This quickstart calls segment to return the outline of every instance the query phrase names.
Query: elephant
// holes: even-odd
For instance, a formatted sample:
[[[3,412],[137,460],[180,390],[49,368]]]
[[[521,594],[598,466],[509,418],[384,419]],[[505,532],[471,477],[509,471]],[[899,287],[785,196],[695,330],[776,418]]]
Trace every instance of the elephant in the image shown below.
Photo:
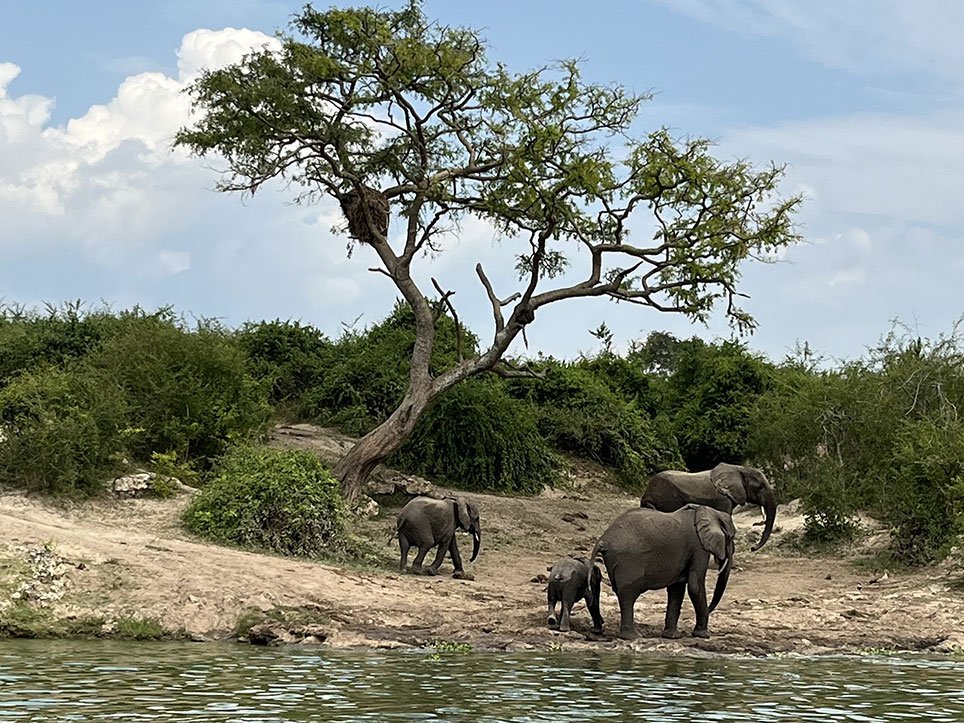
[[[772,484],[758,468],[721,463],[710,470],[692,473],[670,470],[659,472],[651,477],[640,501],[641,506],[650,507],[663,512],[671,512],[691,503],[704,505],[731,514],[734,508],[746,504],[756,504],[763,508],[765,525],[759,542],[751,549],[756,552],[766,543],[772,531],[776,516],[776,498]]]
[[[467,530],[473,537],[473,552],[469,562],[474,562],[478,555],[481,543],[480,513],[476,506],[462,498],[447,497],[442,499],[416,497],[408,502],[398,514],[396,527],[400,548],[400,568],[403,573],[406,568],[409,549],[413,545],[418,551],[412,565],[412,572],[418,574],[437,575],[446,552],[450,553],[455,570],[454,577],[461,578],[466,577],[458,547],[455,533],[457,529]],[[429,550],[438,545],[438,549],[434,562],[423,570],[422,563]]]
[[[548,610],[547,623],[550,628],[555,628],[562,632],[569,632],[571,608],[580,599],[584,599],[593,621],[592,631],[597,634],[602,632],[603,622],[599,609],[600,597],[601,573],[595,565],[590,566],[588,558],[569,556],[560,559],[546,569],[549,573],[547,591]],[[561,602],[561,615],[556,618],[556,606]]]
[[[600,537],[590,556],[590,565],[594,565],[597,554],[601,554],[620,609],[619,638],[632,639],[636,637],[634,622],[634,605],[640,594],[647,590],[667,588],[667,601],[663,637],[675,639],[681,637],[677,626],[684,595],[687,591],[696,613],[695,637],[708,638],[708,617],[722,599],[733,563],[735,528],[730,515],[703,505],[689,504],[674,512],[664,512],[644,507],[630,509],[617,518]],[[707,608],[705,580],[711,554],[719,563],[719,571],[711,604]]]

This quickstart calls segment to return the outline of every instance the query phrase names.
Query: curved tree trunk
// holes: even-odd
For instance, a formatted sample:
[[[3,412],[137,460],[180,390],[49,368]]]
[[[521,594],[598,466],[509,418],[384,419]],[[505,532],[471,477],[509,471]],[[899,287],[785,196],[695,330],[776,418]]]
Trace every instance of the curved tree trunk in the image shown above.
[[[352,502],[361,494],[364,484],[376,467],[401,447],[413,431],[421,415],[442,390],[431,388],[410,390],[390,417],[358,441],[335,466],[332,471],[333,476],[340,481],[342,494],[346,501]]]

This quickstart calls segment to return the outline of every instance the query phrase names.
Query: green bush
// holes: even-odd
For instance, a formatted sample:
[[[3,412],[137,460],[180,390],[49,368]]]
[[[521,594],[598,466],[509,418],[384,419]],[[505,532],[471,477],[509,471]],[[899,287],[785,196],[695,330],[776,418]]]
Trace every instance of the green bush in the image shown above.
[[[634,487],[639,485],[655,470],[680,467],[682,463],[665,419],[652,419],[633,402],[627,401],[612,391],[605,379],[578,362],[571,364],[549,361],[543,365],[544,379],[524,380],[513,385],[514,393],[536,405],[539,431],[553,447],[615,468],[624,482]]]
[[[41,367],[62,365],[82,358],[97,346],[116,324],[116,316],[105,308],[85,311],[81,302],[72,302],[59,307],[47,306],[43,312],[8,306],[0,306],[0,386],[4,385],[18,374]]]
[[[182,463],[204,467],[230,445],[263,432],[271,418],[264,388],[248,375],[243,354],[218,328],[203,323],[193,332],[185,331],[174,319],[150,315],[129,316],[116,332],[87,357],[89,364],[99,370],[127,397],[131,426],[142,431],[129,441],[129,450],[134,459],[147,461],[154,452],[175,452]]]
[[[338,483],[314,454],[300,450],[280,450],[241,445],[231,450],[219,462],[214,476],[192,500],[183,517],[184,525],[194,533],[215,541],[288,555],[313,557],[343,554],[349,547],[345,526],[345,513]]]
[[[264,382],[268,391],[268,399],[271,404],[284,407],[291,416],[300,418],[305,412],[303,398],[306,392],[322,384],[325,370],[331,363],[333,345],[320,331],[309,325],[302,325],[298,322],[276,320],[271,322],[247,323],[233,336],[246,357],[248,369],[253,377]]]
[[[895,330],[861,359],[844,363],[835,369],[818,369],[813,358],[791,359],[775,371],[775,382],[757,403],[752,438],[753,457],[781,473],[778,482],[782,500],[799,495],[804,501],[808,535],[818,539],[849,536],[855,511],[864,508],[892,526],[895,555],[903,562],[917,564],[939,558],[961,528],[961,469],[964,464],[964,430],[956,419],[964,404],[964,340],[955,332],[930,342]]]
[[[914,564],[927,563],[943,557],[952,541],[964,531],[964,424],[955,419],[942,421],[926,420],[904,424],[898,435],[893,458],[893,477],[886,486],[886,520],[891,524],[895,540],[895,552],[901,560]]]
[[[769,365],[747,351],[744,345],[727,341],[717,344],[709,344],[695,338],[679,343],[675,359],[676,366],[666,380],[666,390],[663,402],[664,408],[672,417],[672,427],[687,469],[694,470],[710,469],[720,462],[740,463],[748,459],[752,422],[752,411],[757,399],[767,387],[769,380]]]
[[[6,439],[0,443],[0,474],[6,484],[53,493],[89,495],[102,490],[104,482],[117,467],[123,447],[123,434],[127,412],[126,399],[99,370],[87,366],[75,365],[66,370],[50,368],[24,372],[0,391],[0,426]]]
[[[493,379],[470,379],[445,393],[420,420],[412,436],[390,461],[392,465],[413,473],[422,474],[449,485],[463,489],[514,494],[531,494],[541,491],[543,485],[555,483],[557,477],[551,452],[537,429],[535,415],[529,406],[508,396],[500,383]]]

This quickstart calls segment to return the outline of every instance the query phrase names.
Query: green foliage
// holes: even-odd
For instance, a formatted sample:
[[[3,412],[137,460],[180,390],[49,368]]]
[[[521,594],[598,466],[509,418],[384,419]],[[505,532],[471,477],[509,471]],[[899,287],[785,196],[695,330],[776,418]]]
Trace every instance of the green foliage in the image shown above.
[[[156,619],[136,616],[124,616],[113,621],[114,632],[111,636],[121,639],[139,641],[158,640],[167,639],[172,637]]]
[[[48,305],[43,312],[5,305],[0,307],[0,386],[5,385],[19,373],[51,365],[56,366],[80,359],[97,347],[103,337],[110,332],[118,318],[106,308],[86,310],[81,302],[77,301],[58,307]]]
[[[247,367],[251,375],[266,384],[269,402],[273,405],[287,408],[293,416],[303,416],[303,395],[323,382],[324,372],[331,363],[333,345],[322,333],[313,327],[296,322],[276,320],[269,322],[247,323],[233,336],[245,355]]]
[[[348,331],[331,347],[327,362],[314,387],[306,391],[302,404],[306,414],[324,424],[331,424],[350,434],[364,434],[386,419],[398,406],[408,386],[410,365],[416,337],[414,314],[408,305],[398,301],[391,314],[385,319],[362,332]],[[431,373],[437,374],[450,368],[456,363],[458,344],[462,344],[464,353],[475,353],[476,338],[464,330],[458,339],[454,322],[443,314],[436,322],[437,329],[430,367]]]
[[[924,563],[943,556],[953,539],[964,531],[964,424],[957,419],[938,421],[927,419],[914,423],[906,422],[898,433],[893,458],[893,480],[888,486],[889,520],[893,526],[897,543],[895,551],[899,558],[910,563]]]
[[[169,315],[128,314],[115,332],[87,356],[87,363],[102,372],[127,399],[130,423],[143,431],[127,440],[128,452],[137,460],[148,460],[153,452],[175,452],[182,462],[205,466],[230,445],[263,431],[271,416],[263,388],[247,374],[244,355],[219,328],[209,323],[201,322],[196,330],[188,333]]]
[[[634,401],[628,401],[613,391],[606,380],[605,371],[616,364],[611,360],[604,364],[596,361],[569,363],[548,360],[543,364],[544,379],[521,381],[514,385],[514,393],[534,404],[538,412],[538,424],[541,432],[554,447],[616,468],[623,480],[632,485],[639,485],[649,474],[660,469],[677,467],[681,464],[675,443],[663,418],[652,418]]]
[[[48,307],[46,314],[6,308],[0,316],[0,339],[11,343],[0,348],[0,422],[8,441],[0,445],[0,476],[9,484],[56,493],[95,494],[109,475],[121,469],[121,459],[145,463],[156,454],[163,465],[169,454],[179,477],[190,479],[193,467],[203,468],[230,443],[257,434],[265,429],[270,412],[263,390],[245,371],[245,356],[219,327],[203,320],[192,332],[167,308],[150,314],[138,308],[116,313],[101,309],[85,312],[79,303],[59,308]]]
[[[686,341],[677,341],[675,350],[657,357],[665,364],[672,364],[664,385],[663,408],[671,411],[674,433],[687,468],[693,470],[709,469],[721,462],[740,463],[747,460],[752,412],[756,400],[765,391],[769,377],[769,367],[763,360],[749,353],[743,344],[729,341],[711,345],[695,337]]]
[[[118,455],[122,447],[122,427],[128,411],[126,398],[112,386],[112,381],[96,368],[76,364],[67,369],[45,368],[23,372],[0,391],[0,426],[6,439],[0,445],[0,477],[7,484],[51,493],[89,495],[100,491],[105,480],[118,465]]]
[[[193,498],[183,517],[184,524],[192,532],[215,541],[289,555],[312,557],[344,554],[350,548],[345,527],[345,514],[338,484],[314,454],[300,450],[281,450],[243,446],[233,449],[220,460],[213,479]]]
[[[463,489],[514,494],[532,494],[555,482],[557,477],[551,452],[537,429],[535,415],[529,406],[508,396],[501,384],[494,380],[469,380],[446,392],[420,420],[412,436],[392,458],[391,464],[412,472],[429,476],[440,482]]]
[[[199,475],[188,466],[179,462],[175,451],[167,453],[154,452],[151,456],[151,466],[155,475],[152,481],[152,489],[155,496],[164,498],[172,496],[178,492],[178,488],[174,483],[175,478],[185,485],[194,486],[198,485]]]
[[[929,342],[896,329],[863,358],[829,370],[819,370],[808,351],[777,369],[774,384],[760,400],[755,412],[753,455],[779,474],[781,497],[801,496],[805,504],[808,534],[820,538],[848,534],[856,509],[866,508],[892,526],[896,556],[903,561],[915,564],[941,558],[951,540],[962,530],[962,473],[964,462],[964,428],[958,420],[958,410],[964,407],[964,341],[956,331]]]

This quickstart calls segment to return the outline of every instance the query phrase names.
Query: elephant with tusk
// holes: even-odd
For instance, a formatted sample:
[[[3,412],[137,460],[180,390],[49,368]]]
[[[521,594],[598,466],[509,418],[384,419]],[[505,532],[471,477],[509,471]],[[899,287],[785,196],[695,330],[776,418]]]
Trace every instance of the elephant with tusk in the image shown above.
[[[659,472],[651,477],[640,501],[641,506],[665,512],[675,511],[690,503],[705,505],[732,515],[733,508],[747,504],[758,505],[763,508],[765,519],[764,527],[760,540],[751,550],[756,551],[766,543],[772,531],[776,516],[776,499],[773,487],[761,470],[750,467],[722,463],[710,470],[692,473],[670,470]]]
[[[473,552],[469,562],[474,562],[478,555],[481,543],[480,513],[477,507],[463,498],[447,497],[443,499],[416,497],[407,503],[398,514],[396,526],[400,548],[400,570],[405,571],[410,547],[416,547],[418,551],[412,565],[412,572],[418,574],[437,575],[446,553],[450,553],[455,570],[453,577],[466,577],[456,539],[456,530],[461,529],[469,532],[473,538]],[[435,559],[430,566],[423,568],[422,563],[429,550],[437,546],[438,550]]]
[[[600,537],[589,559],[590,567],[594,565],[597,555],[601,555],[620,608],[619,638],[632,639],[637,635],[634,623],[634,605],[639,596],[647,590],[667,588],[667,600],[663,637],[679,639],[678,622],[684,596],[688,593],[696,614],[695,637],[709,638],[708,619],[723,597],[733,563],[735,531],[730,515],[702,505],[690,504],[674,512],[666,513],[648,508],[632,508],[618,517]],[[719,571],[711,603],[707,606],[705,579],[711,555],[719,562]]]

